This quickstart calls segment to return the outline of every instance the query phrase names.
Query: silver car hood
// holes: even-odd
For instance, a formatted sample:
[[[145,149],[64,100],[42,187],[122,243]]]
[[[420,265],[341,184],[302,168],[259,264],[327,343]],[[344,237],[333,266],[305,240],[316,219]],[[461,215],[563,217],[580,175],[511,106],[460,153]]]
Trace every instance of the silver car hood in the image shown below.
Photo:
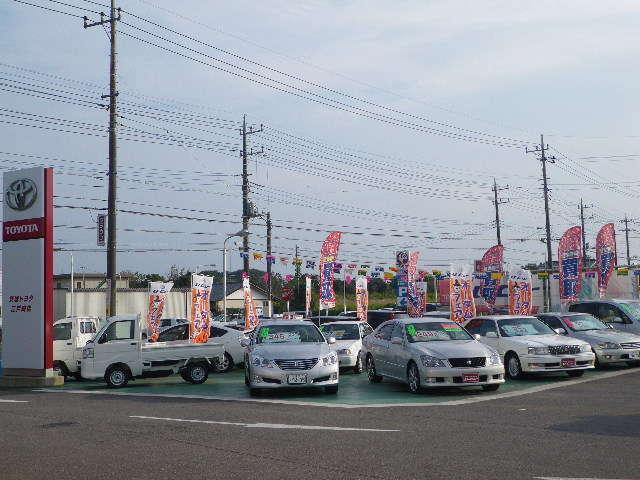
[[[458,358],[481,357],[485,357],[494,353],[492,349],[475,340],[451,340],[447,341],[436,341],[408,343],[409,347],[418,351],[419,353],[434,356],[440,358]]]
[[[573,341],[571,337],[567,338],[565,335],[549,334],[544,334],[542,335],[525,335],[521,336],[505,337],[505,340],[524,344],[524,345],[532,347],[543,346],[558,346],[572,344],[580,344],[581,340],[577,338]]]
[[[596,330],[580,331],[576,332],[570,331],[568,335],[591,343],[605,342],[626,343],[640,343],[640,336],[634,334],[608,329],[606,330]]]
[[[291,343],[269,344],[257,344],[252,350],[252,354],[262,356],[268,359],[292,359],[317,358],[328,355],[330,352],[329,345],[324,342],[322,343],[305,343],[297,344]]]
[[[347,349],[352,347],[353,346],[360,346],[361,344],[361,340],[338,340],[332,345],[330,345],[330,349],[332,350]]]

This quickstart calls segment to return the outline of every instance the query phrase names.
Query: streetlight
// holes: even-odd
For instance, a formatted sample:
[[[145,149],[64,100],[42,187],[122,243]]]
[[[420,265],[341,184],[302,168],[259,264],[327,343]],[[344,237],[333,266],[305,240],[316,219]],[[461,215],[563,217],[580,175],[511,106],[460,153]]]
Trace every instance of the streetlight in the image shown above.
[[[227,265],[226,261],[227,255],[226,256],[227,249],[226,245],[228,240],[235,237],[243,237],[248,234],[248,230],[242,230],[226,237],[223,243],[223,321],[227,322],[226,321],[227,317],[226,313],[227,311]]]

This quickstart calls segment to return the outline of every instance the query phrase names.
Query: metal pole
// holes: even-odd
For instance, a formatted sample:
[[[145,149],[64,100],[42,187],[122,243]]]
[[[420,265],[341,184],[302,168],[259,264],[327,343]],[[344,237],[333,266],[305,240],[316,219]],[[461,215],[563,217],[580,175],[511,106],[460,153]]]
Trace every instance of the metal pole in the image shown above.
[[[547,249],[547,271],[549,275],[547,285],[547,312],[551,309],[552,300],[551,299],[552,251],[551,244],[551,232],[549,211],[548,188],[546,165],[547,160],[545,152],[546,150],[544,143],[543,136],[541,133],[540,139],[541,157],[543,176],[544,206],[545,204],[545,225]]]
[[[583,270],[588,268],[587,262],[586,249],[585,229],[584,214],[584,207],[583,200],[581,197],[580,202],[580,216],[581,222],[582,240],[582,244],[583,266]]]
[[[267,235],[267,271],[268,279],[267,283],[268,297],[268,316],[272,317],[273,313],[272,298],[272,266],[271,262],[272,250],[272,226],[270,213],[269,211],[266,215]]]
[[[70,255],[71,268],[70,273],[71,287],[70,291],[71,295],[70,304],[70,311],[71,315],[69,316],[73,317],[74,315],[74,290],[75,286],[74,285],[75,280],[74,277],[74,259],[73,252],[71,252]]]
[[[242,135],[242,159],[243,163],[242,180],[242,184],[243,224],[243,231],[247,232],[250,213],[249,208],[248,196],[249,192],[248,173],[248,164],[247,141],[246,116],[243,116]],[[243,271],[247,276],[249,273],[249,260],[248,256],[249,248],[249,239],[248,234],[243,237]]]
[[[496,223],[497,245],[501,245],[500,221],[499,212],[498,189],[495,178],[494,179],[494,184],[493,188],[494,194],[494,201],[495,211]]]
[[[344,268],[343,270],[343,305],[345,315],[347,311],[346,300],[346,273]]]
[[[625,232],[626,244],[626,248],[627,266],[631,266],[630,254],[629,239],[629,231],[628,224],[629,220],[627,216],[625,214],[624,224],[625,222]]]
[[[227,251],[226,246],[227,240],[232,237],[227,237],[223,243],[223,321],[227,322],[226,321],[227,317],[227,266],[226,257],[227,257],[226,253]]]

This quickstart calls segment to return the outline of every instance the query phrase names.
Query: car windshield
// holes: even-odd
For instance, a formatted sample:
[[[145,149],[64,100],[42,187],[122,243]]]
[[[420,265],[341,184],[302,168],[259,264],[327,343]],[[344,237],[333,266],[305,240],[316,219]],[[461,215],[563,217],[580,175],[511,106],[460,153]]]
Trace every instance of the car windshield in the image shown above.
[[[60,324],[54,325],[53,330],[53,334],[54,340],[70,340],[72,331],[72,323],[62,323]]]
[[[299,325],[274,325],[262,326],[258,331],[256,337],[256,343],[261,344],[292,343],[318,343],[325,342],[325,339],[317,328],[312,325],[301,324]]]
[[[497,321],[502,337],[513,337],[529,335],[537,335],[556,334],[553,330],[541,321],[535,318],[511,318]]]
[[[337,340],[360,340],[360,333],[359,328],[357,324],[326,324],[319,327],[325,337],[326,338],[333,337]]]
[[[640,302],[619,302],[619,306],[625,314],[633,319],[640,319]]]
[[[471,340],[472,338],[460,325],[454,322],[421,322],[417,323],[407,324],[405,327],[407,338],[410,343],[438,341],[465,340]]]
[[[605,324],[596,318],[590,315],[586,314],[584,315],[576,315],[566,316],[562,317],[566,325],[573,331],[607,330],[609,329]]]

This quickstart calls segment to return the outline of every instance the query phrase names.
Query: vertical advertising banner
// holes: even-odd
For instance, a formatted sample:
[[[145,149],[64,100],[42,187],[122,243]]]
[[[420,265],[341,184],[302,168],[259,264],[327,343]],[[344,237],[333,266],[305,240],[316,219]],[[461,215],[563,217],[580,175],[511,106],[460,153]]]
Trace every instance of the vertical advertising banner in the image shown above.
[[[149,337],[151,341],[157,341],[159,333],[160,324],[166,304],[167,295],[171,290],[173,286],[173,282],[163,283],[165,282],[150,282],[149,287],[149,305],[147,317],[147,325],[149,332]]]
[[[312,278],[308,274],[305,278],[305,313],[307,318],[310,316],[311,312],[312,290]]]
[[[2,289],[3,344],[2,360],[5,376],[26,376],[43,377],[51,374],[53,359],[53,339],[52,330],[54,312],[53,307],[53,169],[37,167],[6,172],[3,176]]]
[[[205,343],[209,340],[210,326],[210,297],[213,280],[213,278],[208,276],[192,274],[191,300],[190,333],[190,340],[194,343]]]
[[[334,288],[334,264],[337,260],[342,232],[331,232],[327,237],[322,245],[320,259],[320,309],[327,309],[335,307],[336,301],[336,296]]]
[[[248,276],[243,276],[243,283],[244,303],[245,330],[253,330],[259,323],[259,319],[257,311],[252,295],[250,283]]]
[[[405,250],[396,252],[396,267],[397,271],[396,273],[397,295],[397,306],[400,308],[406,308],[407,306],[408,271],[409,261],[409,251]]]
[[[106,242],[105,240],[106,216],[105,214],[97,214],[97,246],[105,246]]]
[[[495,245],[486,251],[481,261],[480,288],[480,296],[486,303],[489,313],[493,312],[500,286],[501,280],[494,274],[503,272],[503,265],[504,247],[501,245]]]
[[[356,306],[357,316],[358,320],[363,321],[367,321],[368,309],[368,287],[367,280],[365,276],[357,276],[355,288],[356,288]]]
[[[508,282],[509,310],[509,315],[530,315],[532,310],[532,279],[530,270],[518,269],[509,273]]]
[[[409,255],[409,261],[407,267],[407,311],[410,317],[421,317],[424,309],[423,297],[422,293],[418,290],[416,282],[417,280],[417,265],[419,258],[419,252],[411,252]]]
[[[608,223],[601,228],[597,235],[596,242],[596,263],[599,295],[602,299],[606,294],[608,284],[614,270],[617,265],[617,256],[614,223]]]
[[[582,256],[582,229],[578,226],[574,226],[566,231],[560,240],[558,251],[560,300],[563,302],[578,301],[581,292],[583,259]]]
[[[450,291],[449,296],[450,300],[451,320],[456,322],[461,323],[475,316],[476,312],[473,294],[473,274],[470,268],[452,266],[449,279]]]

